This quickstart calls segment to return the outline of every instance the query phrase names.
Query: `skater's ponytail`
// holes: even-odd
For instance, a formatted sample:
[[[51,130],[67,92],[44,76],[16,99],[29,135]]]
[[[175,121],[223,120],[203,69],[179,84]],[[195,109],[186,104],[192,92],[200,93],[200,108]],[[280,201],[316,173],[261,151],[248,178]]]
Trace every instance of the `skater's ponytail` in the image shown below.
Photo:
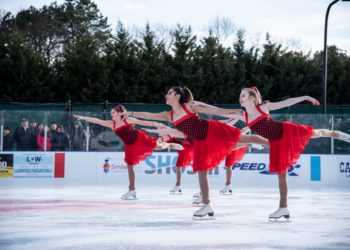
[[[119,104],[113,109],[118,113],[123,113],[128,111],[126,109],[123,105]],[[122,121],[124,119],[124,115],[122,115],[121,117]]]
[[[194,100],[193,95],[189,88],[185,87],[173,87],[171,88],[175,93],[180,95],[179,103],[187,103]]]
[[[250,88],[245,88],[242,90],[248,92],[249,96],[253,98],[253,101],[255,105],[258,105],[262,103],[262,98],[260,93],[258,89],[256,88],[258,87],[248,87]]]

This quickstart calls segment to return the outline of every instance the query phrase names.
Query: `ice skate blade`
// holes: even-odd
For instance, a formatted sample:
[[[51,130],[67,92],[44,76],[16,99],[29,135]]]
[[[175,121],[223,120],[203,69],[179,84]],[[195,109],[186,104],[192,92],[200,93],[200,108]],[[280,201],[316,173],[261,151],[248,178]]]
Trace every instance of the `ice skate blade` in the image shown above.
[[[170,191],[169,193],[171,194],[176,195],[182,194],[182,193],[181,189],[180,191],[175,191],[177,192],[172,191],[174,192]]]
[[[122,200],[137,200],[136,196],[130,196],[128,197],[121,197]]]
[[[199,216],[193,215],[193,220],[214,220],[217,218],[214,216],[214,212],[212,213],[207,213],[209,214]]]
[[[220,195],[232,195],[233,194],[232,191],[227,191],[229,192],[219,192]]]
[[[269,221],[272,222],[287,222],[291,221],[288,219],[290,219],[290,215],[283,215],[279,217],[269,217]]]

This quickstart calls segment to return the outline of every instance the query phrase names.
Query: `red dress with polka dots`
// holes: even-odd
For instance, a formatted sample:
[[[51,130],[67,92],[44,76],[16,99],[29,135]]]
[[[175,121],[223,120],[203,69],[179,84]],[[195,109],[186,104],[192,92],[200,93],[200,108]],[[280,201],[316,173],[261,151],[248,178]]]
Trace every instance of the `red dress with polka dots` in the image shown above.
[[[175,127],[186,135],[194,140],[193,149],[193,171],[195,172],[203,170],[210,170],[218,166],[225,157],[232,152],[232,148],[236,145],[239,140],[241,132],[236,128],[215,120],[206,120],[199,117],[198,114],[192,113],[188,110],[184,104],[180,104],[186,113],[187,114],[176,121],[173,121],[173,111],[171,111],[171,119]]]
[[[176,167],[186,167],[190,165],[193,160],[193,140],[189,139],[191,138],[186,138],[186,140],[185,141],[181,141],[173,137],[170,137],[169,135],[169,139],[165,141],[169,143],[175,143],[180,144],[185,148],[182,150],[177,150],[178,156],[176,164]]]
[[[133,125],[128,123],[124,119],[124,125],[114,129],[115,134],[121,138],[124,143],[124,147],[125,155],[124,161],[129,165],[135,165],[144,160],[149,156],[152,155],[154,148],[155,150],[157,138],[152,137],[142,131],[135,129]],[[115,128],[115,122],[114,125]]]
[[[255,106],[262,115],[250,122],[248,122],[248,115],[245,111],[245,117],[247,125],[257,134],[269,140],[270,150],[269,159],[270,161],[269,172],[277,172],[281,174],[288,170],[292,165],[296,163],[312,136],[314,128],[310,126],[289,122],[282,122],[273,120],[269,114],[262,111],[259,105]]]
[[[235,165],[238,162],[242,160],[246,152],[247,148],[248,147],[242,147],[234,150],[226,157],[225,162],[225,167],[231,167]]]

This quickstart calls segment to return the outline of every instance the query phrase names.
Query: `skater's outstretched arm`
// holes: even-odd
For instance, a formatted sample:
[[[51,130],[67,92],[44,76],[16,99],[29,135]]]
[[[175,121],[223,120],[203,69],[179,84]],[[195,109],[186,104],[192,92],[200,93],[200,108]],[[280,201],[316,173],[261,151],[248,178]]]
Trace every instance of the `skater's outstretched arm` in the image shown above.
[[[242,113],[238,114],[235,114],[223,115],[224,117],[231,118],[227,120],[227,123],[233,125],[240,120],[244,122],[245,122],[245,118]]]
[[[113,129],[113,124],[115,123],[111,120],[102,120],[97,118],[84,116],[76,115],[74,115],[72,116],[78,120],[84,120],[90,123],[98,124],[99,125],[109,128]]]
[[[180,138],[186,138],[185,136],[182,132],[172,128],[168,127],[166,128],[160,128],[154,129],[142,128],[143,130],[148,132],[151,133],[155,133],[160,135],[161,136],[169,135],[173,137]]]
[[[316,99],[312,97],[308,96],[303,96],[301,97],[289,98],[283,101],[277,102],[267,102],[261,105],[262,108],[266,108],[266,110],[275,110],[280,109],[291,106],[303,101],[307,101],[312,103],[314,105],[320,105],[319,101]]]
[[[139,125],[144,126],[160,128],[166,125],[163,124],[158,122],[157,122],[141,120],[131,117],[128,117],[127,119],[126,117],[126,121],[131,124]]]
[[[192,112],[199,113],[208,114],[212,115],[223,116],[234,114],[240,114],[242,110],[238,109],[227,109],[219,108],[214,106],[208,105],[210,106],[196,105],[191,105],[189,102],[188,106],[194,111]]]
[[[125,113],[130,116],[132,116],[138,118],[150,120],[166,121],[170,121],[170,117],[169,112],[166,111],[158,113],[142,112],[137,112],[129,111]]]
[[[206,103],[194,100],[192,101],[191,101],[188,103],[192,106],[190,107],[196,106],[209,107],[214,108],[218,108],[218,107],[208,104],[206,104]]]

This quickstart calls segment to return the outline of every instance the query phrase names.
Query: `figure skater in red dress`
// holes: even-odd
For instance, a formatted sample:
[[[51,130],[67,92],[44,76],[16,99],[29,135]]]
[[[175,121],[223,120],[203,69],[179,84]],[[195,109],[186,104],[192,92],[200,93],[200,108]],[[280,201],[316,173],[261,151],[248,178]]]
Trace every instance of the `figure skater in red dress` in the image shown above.
[[[129,191],[122,196],[122,199],[136,199],[135,176],[134,168],[139,162],[144,160],[153,153],[153,150],[162,150],[168,148],[178,150],[182,150],[183,148],[180,144],[163,142],[159,142],[156,138],[152,137],[140,130],[135,129],[134,125],[149,126],[158,127],[161,123],[144,121],[129,117],[125,118],[123,114],[127,111],[123,105],[118,105],[113,109],[111,111],[111,116],[112,120],[103,120],[96,118],[77,115],[72,115],[77,119],[100,125],[111,129],[119,136],[124,143],[124,148],[125,156],[124,160],[127,165],[129,180]]]
[[[234,115],[234,117],[245,121],[251,130],[257,134],[269,140],[270,147],[269,162],[269,172],[278,174],[279,183],[280,199],[279,208],[273,213],[269,215],[269,218],[277,219],[282,217],[287,218],[291,217],[288,209],[287,198],[288,191],[287,182],[287,171],[292,165],[296,163],[308,142],[311,138],[326,137],[330,137],[350,142],[350,135],[344,133],[339,131],[333,131],[326,129],[315,129],[312,127],[296,123],[276,121],[271,118],[269,111],[291,106],[300,102],[305,101],[311,102],[314,105],[319,105],[318,101],[310,96],[306,96],[291,98],[278,102],[262,102],[260,93],[256,87],[245,88],[241,91],[239,100],[241,104],[245,109],[244,115]]]
[[[214,215],[214,211],[209,198],[209,189],[208,172],[218,166],[221,161],[235,148],[238,142],[245,143],[268,144],[267,140],[257,135],[242,135],[239,129],[215,120],[207,120],[200,117],[197,113],[203,113],[215,115],[240,114],[240,110],[214,108],[201,106],[199,105],[192,107],[190,102],[194,100],[191,91],[187,88],[171,87],[166,95],[166,103],[173,108],[170,112],[153,113],[143,112],[128,112],[128,114],[145,119],[168,121],[172,122],[175,127],[185,135],[194,139],[193,152],[193,168],[194,172],[198,172],[199,179],[199,183],[202,195],[203,206],[193,214],[194,218]]]

